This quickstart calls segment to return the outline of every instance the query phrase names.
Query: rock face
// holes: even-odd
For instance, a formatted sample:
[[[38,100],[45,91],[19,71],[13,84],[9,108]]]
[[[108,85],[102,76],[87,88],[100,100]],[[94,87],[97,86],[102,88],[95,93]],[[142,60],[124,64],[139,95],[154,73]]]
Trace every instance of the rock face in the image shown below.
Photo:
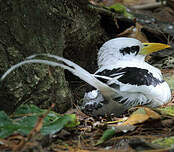
[[[29,1],[21,0],[2,0],[0,3],[0,76],[11,66],[23,60],[30,55],[40,53],[49,53],[65,57],[75,62],[83,67],[87,67],[87,70],[92,69],[91,72],[96,70],[93,66],[95,64],[97,47],[99,47],[102,43],[110,38],[102,25],[102,19],[99,13],[88,7],[88,0],[53,0],[49,1],[45,0],[40,1],[36,0]],[[3,82],[0,87],[0,110],[4,110],[11,112],[18,106],[23,103],[33,103],[43,108],[47,108],[52,103],[56,103],[55,110],[58,112],[63,112],[71,106],[73,98],[64,74],[63,70],[60,68],[55,68],[44,65],[34,64],[26,65],[11,73]]]

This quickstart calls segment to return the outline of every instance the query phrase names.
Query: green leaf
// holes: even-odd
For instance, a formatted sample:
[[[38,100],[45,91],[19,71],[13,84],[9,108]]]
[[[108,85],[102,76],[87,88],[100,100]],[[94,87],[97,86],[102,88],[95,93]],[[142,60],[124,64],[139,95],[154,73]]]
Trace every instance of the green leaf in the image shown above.
[[[17,123],[18,123],[20,127],[18,128],[17,132],[21,133],[25,135],[29,134],[29,133],[34,127],[38,119],[38,116],[26,116],[18,118]]]
[[[6,125],[12,124],[12,120],[10,120],[8,116],[4,111],[0,111],[0,127],[2,127]]]
[[[14,114],[14,115],[29,114],[29,113],[34,114],[34,113],[38,114],[39,113],[40,114],[44,112],[46,110],[43,110],[34,105],[30,104],[31,105],[26,104],[22,104],[24,105],[19,106],[16,110]]]
[[[172,91],[174,90],[174,75],[173,74],[168,76],[167,75],[167,74],[164,75],[164,79],[168,84],[169,86]],[[168,63],[170,63],[169,60]],[[173,60],[174,60],[174,59],[173,58]],[[173,65],[173,64],[172,63],[172,65]]]
[[[13,123],[13,122],[8,116],[5,112],[1,111],[0,112],[0,138],[4,138],[10,135],[17,130],[19,126],[17,124]]]
[[[45,110],[41,109],[34,105],[28,105],[24,104],[17,108],[16,112],[13,115],[12,119],[10,119],[6,113],[2,111],[0,111],[0,138],[4,138],[14,133],[14,132],[21,133],[24,135],[27,135],[35,126],[38,120],[39,116],[43,115],[47,110]],[[80,123],[76,120],[76,115],[72,114],[61,115],[52,111],[50,111],[43,121],[43,126],[41,130],[41,134],[45,135],[49,134],[53,134],[60,131],[62,128],[66,127],[71,128],[76,126]]]
[[[126,7],[120,3],[116,3],[112,5],[108,8],[111,8],[115,10],[116,12],[120,13],[124,13],[126,11]]]
[[[77,122],[76,115],[74,114],[72,114],[67,116],[71,117],[71,121],[66,124],[65,127],[70,128],[71,128],[75,127],[81,123],[78,121]]]
[[[110,139],[114,136],[116,132],[115,129],[108,129],[106,130],[105,130],[102,136],[98,141],[96,145],[102,144],[104,142]]]
[[[45,121],[44,124],[43,128],[41,129],[41,133],[45,135],[48,134],[53,134],[59,131],[66,126],[71,125],[77,120],[72,118],[74,117],[73,116],[71,116],[75,114],[70,115],[70,114],[66,115],[65,115],[56,119],[52,121]]]
[[[174,116],[174,106],[170,106],[166,107],[158,108],[161,112],[161,113],[166,114],[172,116]]]
[[[134,16],[128,12],[126,7],[120,3],[116,3],[114,4],[109,7],[110,9],[114,9],[115,11],[116,12],[122,14],[126,17],[132,19],[134,18]]]
[[[16,132],[19,127],[18,125],[12,124],[10,125],[5,125],[4,127],[0,127],[0,138],[4,138],[7,137],[15,132]]]
[[[155,140],[151,143],[156,144],[157,144],[161,146],[169,148],[169,147],[173,148],[174,146],[174,136],[169,137],[161,138]]]

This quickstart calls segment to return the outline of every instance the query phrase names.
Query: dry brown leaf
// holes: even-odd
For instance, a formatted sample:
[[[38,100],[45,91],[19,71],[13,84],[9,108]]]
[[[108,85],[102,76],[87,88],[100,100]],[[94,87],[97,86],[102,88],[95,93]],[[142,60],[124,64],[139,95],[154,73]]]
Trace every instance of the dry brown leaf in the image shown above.
[[[144,27],[140,24],[138,23],[137,22],[135,27],[133,26],[132,26],[116,36],[123,36],[128,37],[135,38],[141,41],[142,42],[148,42],[148,41],[144,33],[141,32],[141,29]]]
[[[161,117],[159,114],[149,108],[145,107],[141,108],[143,107],[140,108],[131,114],[127,121],[124,122],[120,125],[133,125],[137,124],[142,123],[150,119],[160,119]]]
[[[130,116],[127,121],[120,125],[134,125],[140,123],[142,123],[149,119],[149,117],[145,114],[146,115],[142,114],[134,114]]]
[[[133,37],[141,41],[142,42],[148,42],[147,38],[144,33],[141,32],[141,30],[143,27],[141,24],[137,23],[136,22],[136,26],[135,37]]]
[[[125,36],[129,37],[132,32],[133,34],[133,29],[136,27],[132,26],[129,28],[128,28],[122,32],[117,35],[118,36]]]
[[[160,119],[161,117],[158,113],[149,108],[145,107],[144,106],[144,110],[145,110],[147,115],[152,119]]]
[[[0,145],[0,150],[4,150],[2,149],[6,150],[9,149],[13,151],[15,151],[16,147],[17,147],[22,143],[23,143],[25,139],[26,138],[18,134],[13,135],[10,136],[6,139],[0,139],[1,144]]]

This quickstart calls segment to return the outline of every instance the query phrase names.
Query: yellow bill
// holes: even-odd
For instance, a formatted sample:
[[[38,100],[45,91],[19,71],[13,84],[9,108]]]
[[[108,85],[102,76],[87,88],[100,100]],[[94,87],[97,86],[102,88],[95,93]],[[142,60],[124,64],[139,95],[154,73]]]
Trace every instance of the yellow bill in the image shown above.
[[[170,45],[159,43],[143,43],[143,48],[141,49],[140,54],[145,55],[151,54],[151,53],[159,51],[167,48],[172,47]]]

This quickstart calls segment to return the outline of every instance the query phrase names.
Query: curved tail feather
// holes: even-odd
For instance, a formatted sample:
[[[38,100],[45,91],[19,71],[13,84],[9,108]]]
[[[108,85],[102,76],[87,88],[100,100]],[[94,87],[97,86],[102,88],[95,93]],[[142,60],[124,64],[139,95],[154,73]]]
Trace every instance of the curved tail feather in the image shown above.
[[[116,93],[116,90],[115,90],[102,82],[95,78],[95,75],[89,73],[89,72],[82,68],[78,65],[69,60],[65,59],[65,58],[54,55],[48,54],[38,54],[27,57],[27,60],[21,62],[15,65],[14,65],[5,72],[0,79],[0,81],[3,81],[9,73],[13,72],[12,71],[25,64],[36,63],[47,64],[45,65],[56,66],[54,67],[58,66],[70,71],[71,72],[75,75],[100,91],[103,95],[105,98],[109,98],[113,97]],[[56,59],[57,62],[45,60],[46,59],[35,59],[33,58],[37,57],[40,56],[44,56]]]

